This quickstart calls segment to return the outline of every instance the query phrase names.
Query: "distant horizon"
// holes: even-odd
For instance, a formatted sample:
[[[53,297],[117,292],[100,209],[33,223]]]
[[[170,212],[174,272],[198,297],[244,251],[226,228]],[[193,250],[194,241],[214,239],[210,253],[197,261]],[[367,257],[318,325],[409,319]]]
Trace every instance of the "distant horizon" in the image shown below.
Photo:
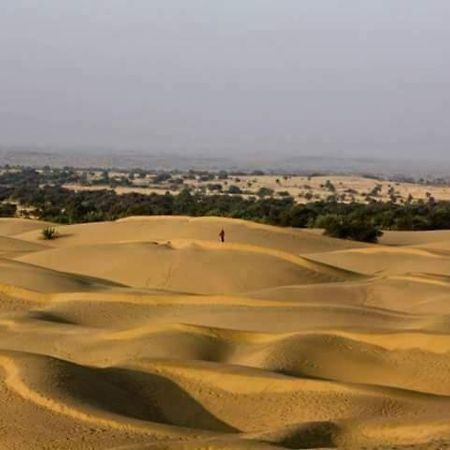
[[[136,149],[123,150],[100,148],[69,148],[61,149],[45,147],[32,147],[26,146],[6,147],[0,145],[0,165],[40,167],[62,167],[66,166],[83,169],[95,167],[105,169],[129,170],[139,168],[150,170],[212,170],[245,171],[262,170],[269,173],[295,173],[364,174],[381,176],[430,177],[446,178],[450,172],[450,161],[448,160],[419,156],[407,158],[395,154],[390,157],[371,155],[329,155],[285,154],[279,153],[258,155],[257,152],[238,155],[232,154],[221,155],[191,151],[187,153],[179,152],[156,151],[152,152]]]
[[[80,153],[95,152],[99,154],[112,153],[116,155],[122,154],[135,154],[145,156],[172,156],[216,158],[227,157],[246,159],[261,154],[261,150],[256,149],[240,150],[234,150],[221,147],[214,147],[206,149],[180,148],[158,149],[143,148],[138,147],[97,145],[73,145],[69,144],[63,145],[29,144],[0,144],[0,151],[11,151],[34,152],[50,153],[55,154],[69,152],[76,152]],[[366,154],[339,152],[335,152],[316,154],[313,152],[286,151],[275,149],[266,149],[267,153],[262,154],[263,157],[274,158],[280,157],[285,158],[328,159],[381,160],[408,160],[413,159],[417,161],[424,161],[429,160],[439,162],[439,161],[450,162],[450,147],[449,153],[444,155],[422,154],[403,155],[396,153],[392,153],[388,155]],[[224,152],[228,152],[225,154],[218,154],[215,152]]]

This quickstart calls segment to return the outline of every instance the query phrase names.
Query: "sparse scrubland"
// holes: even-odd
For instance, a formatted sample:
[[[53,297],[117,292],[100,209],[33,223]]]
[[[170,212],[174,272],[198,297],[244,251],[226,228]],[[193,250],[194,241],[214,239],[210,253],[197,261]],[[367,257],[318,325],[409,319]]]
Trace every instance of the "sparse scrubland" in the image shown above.
[[[153,183],[177,184],[178,192],[163,191],[146,194],[137,192],[119,193],[109,188],[76,190],[65,187],[68,181],[80,182],[80,178],[87,177],[87,172],[78,173],[74,169],[52,170],[21,169],[5,171],[0,177],[0,215],[12,217],[18,214],[18,207],[22,216],[27,216],[58,223],[68,224],[112,220],[133,215],[162,215],[219,216],[244,219],[272,225],[302,228],[323,228],[329,236],[371,242],[376,242],[381,235],[381,230],[429,230],[450,229],[450,202],[434,198],[427,190],[423,198],[415,199],[410,193],[406,199],[399,194],[401,188],[388,183],[385,198],[381,194],[383,188],[377,179],[374,187],[366,194],[364,201],[348,200],[356,196],[355,191],[337,187],[328,178],[321,186],[329,194],[326,199],[316,199],[312,194],[307,203],[299,203],[287,190],[275,191],[267,186],[259,187],[256,192],[247,193],[234,183],[241,183],[244,175],[232,177],[226,173],[181,174],[161,173],[151,175]],[[117,183],[124,179],[129,180],[125,184],[131,185],[131,179],[141,179],[148,175],[139,172],[133,173],[127,178],[123,175],[111,179],[108,171],[92,172],[91,189],[94,185],[106,187],[101,183]],[[205,191],[195,189],[183,182],[183,177],[187,179],[197,178],[206,183]],[[290,179],[285,176],[277,178],[275,184],[282,185]],[[345,201],[338,195],[339,189],[346,191]],[[225,190],[220,182],[230,179],[229,186]],[[307,185],[307,193],[313,188]]]

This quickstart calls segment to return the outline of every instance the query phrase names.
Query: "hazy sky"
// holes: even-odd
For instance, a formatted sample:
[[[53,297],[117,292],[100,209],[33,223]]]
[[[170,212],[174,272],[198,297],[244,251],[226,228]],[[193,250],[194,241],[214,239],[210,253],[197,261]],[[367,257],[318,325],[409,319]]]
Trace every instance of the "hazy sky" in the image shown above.
[[[426,156],[450,158],[450,0],[27,0],[0,0],[0,144],[33,144],[59,146],[93,146],[166,151],[201,151],[213,154],[263,151],[298,154]]]

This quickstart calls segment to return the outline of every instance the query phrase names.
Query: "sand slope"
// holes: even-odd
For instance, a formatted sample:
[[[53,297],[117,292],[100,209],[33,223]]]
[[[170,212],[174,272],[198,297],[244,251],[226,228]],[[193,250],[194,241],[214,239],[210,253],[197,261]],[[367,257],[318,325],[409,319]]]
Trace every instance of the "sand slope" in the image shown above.
[[[33,221],[0,220],[0,449],[258,449],[287,448],[450,449],[450,256],[446,251],[449,233],[388,234],[379,246],[334,240],[307,231],[282,229],[226,219],[154,218],[129,218],[116,222],[58,227],[59,238],[48,243],[40,240],[41,223]],[[223,225],[227,231],[227,243],[217,243],[217,235]]]
[[[159,288],[196,293],[213,294],[244,292],[256,289],[295,284],[325,283],[331,281],[342,281],[356,277],[353,273],[306,260],[298,256],[269,249],[262,251],[260,247],[246,246],[242,244],[221,244],[204,241],[166,241],[164,242],[139,242],[75,246],[43,251],[20,257],[21,261],[53,269],[57,269],[78,274],[93,275],[139,288]]]
[[[84,224],[58,227],[58,232],[61,238],[51,243],[58,247],[88,244],[131,242],[167,241],[179,240],[198,241],[203,240],[216,242],[221,227],[226,228],[226,233],[234,244],[245,244],[294,253],[313,253],[332,250],[367,247],[367,244],[338,240],[322,236],[313,236],[306,230],[279,228],[236,219],[201,217],[197,218],[166,216],[156,216],[152,217],[132,217],[119,220],[115,222]],[[30,227],[31,231],[21,232],[17,237],[27,241],[40,242],[40,228]]]

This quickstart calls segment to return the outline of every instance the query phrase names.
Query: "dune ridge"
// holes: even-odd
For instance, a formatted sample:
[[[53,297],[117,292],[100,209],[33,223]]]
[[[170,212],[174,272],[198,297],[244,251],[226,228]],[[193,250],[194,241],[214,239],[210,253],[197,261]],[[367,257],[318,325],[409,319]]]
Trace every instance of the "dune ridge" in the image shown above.
[[[0,224],[0,448],[11,449],[259,449],[292,448],[439,449],[450,448],[450,265],[448,232],[388,233],[378,246],[331,239],[309,231],[285,229],[224,218],[132,217],[114,222],[59,226],[57,240],[41,241],[40,231],[47,223],[1,218]],[[220,244],[216,237],[222,226],[226,229],[227,242]]]

